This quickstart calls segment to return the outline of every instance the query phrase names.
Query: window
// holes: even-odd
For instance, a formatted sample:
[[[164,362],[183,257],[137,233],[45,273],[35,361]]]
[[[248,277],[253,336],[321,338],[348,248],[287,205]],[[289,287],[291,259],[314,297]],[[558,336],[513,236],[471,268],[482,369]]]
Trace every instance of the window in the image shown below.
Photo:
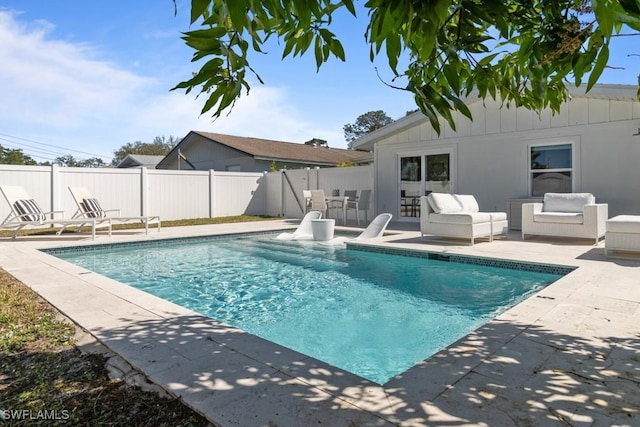
[[[573,159],[573,145],[570,143],[562,144],[531,146],[530,153],[530,166],[531,196],[536,197],[543,196],[546,192],[569,193],[573,191],[573,176],[574,172]]]

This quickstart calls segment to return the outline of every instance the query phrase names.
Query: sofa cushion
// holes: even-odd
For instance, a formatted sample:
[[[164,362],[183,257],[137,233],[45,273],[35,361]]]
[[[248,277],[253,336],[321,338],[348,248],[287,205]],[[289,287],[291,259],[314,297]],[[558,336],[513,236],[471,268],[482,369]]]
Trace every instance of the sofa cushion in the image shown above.
[[[490,222],[491,220],[491,213],[479,212],[474,213],[462,212],[457,212],[453,213],[449,213],[443,214],[433,213],[429,215],[429,222],[443,224],[474,224]]]
[[[583,213],[565,212],[541,212],[534,214],[534,222],[552,223],[575,224],[583,224]]]
[[[507,220],[507,213],[505,212],[490,212],[490,214],[492,221],[497,222],[495,221],[500,221]]]
[[[636,233],[640,234],[640,216],[636,215],[621,215],[608,219],[606,222],[606,232],[627,233]]]
[[[459,212],[463,210],[461,204],[456,200],[452,194],[446,193],[430,193],[427,198],[431,207],[435,213],[444,213]]]
[[[479,212],[479,206],[476,199],[473,195],[462,195],[454,194],[453,196],[456,200],[462,207],[462,211],[467,212]]]
[[[567,212],[582,213],[584,204],[595,204],[595,197],[590,193],[544,193],[544,203],[543,212]]]

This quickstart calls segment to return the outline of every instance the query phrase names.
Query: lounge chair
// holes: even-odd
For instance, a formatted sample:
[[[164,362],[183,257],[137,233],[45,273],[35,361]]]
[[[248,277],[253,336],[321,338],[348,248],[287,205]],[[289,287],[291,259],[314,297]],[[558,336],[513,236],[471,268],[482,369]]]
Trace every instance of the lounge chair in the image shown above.
[[[303,218],[301,222],[297,228],[293,233],[287,233],[287,232],[279,234],[275,239],[282,240],[313,240],[313,235],[312,231],[311,220],[316,219],[320,219],[322,216],[322,212],[318,211],[309,211]]]
[[[126,223],[139,221],[145,225],[145,233],[148,234],[149,224],[157,224],[158,231],[160,231],[161,225],[160,216],[128,216],[126,217],[120,216],[120,209],[112,209],[104,210],[101,206],[97,199],[93,198],[87,189],[82,187],[68,187],[68,188],[77,206],[77,210],[71,218],[81,218],[92,219],[109,218],[113,222],[117,222]],[[110,212],[116,213],[116,215],[111,215]]]
[[[389,223],[392,218],[392,214],[388,213],[383,213],[375,217],[367,227],[355,238],[351,238],[344,236],[340,236],[323,243],[330,245],[341,245],[349,242],[375,238],[382,236]]]
[[[50,225],[59,225],[63,227],[55,234],[60,235],[66,226],[71,225],[77,225],[79,230],[84,226],[91,226],[91,230],[92,240],[95,239],[96,228],[107,228],[110,236],[112,231],[111,220],[107,218],[84,218],[66,219],[62,218],[54,219],[55,214],[63,215],[62,211],[43,212],[35,200],[31,198],[23,187],[3,185],[0,189],[11,210],[9,214],[0,225],[1,228],[14,230],[12,237],[15,240],[19,231],[27,227],[40,227]]]

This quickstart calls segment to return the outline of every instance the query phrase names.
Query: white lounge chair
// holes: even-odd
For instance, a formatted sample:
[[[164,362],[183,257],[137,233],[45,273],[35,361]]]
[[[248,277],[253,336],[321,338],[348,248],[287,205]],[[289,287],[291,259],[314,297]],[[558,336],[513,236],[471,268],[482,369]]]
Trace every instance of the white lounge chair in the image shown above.
[[[12,237],[15,240],[19,231],[27,227],[32,227],[36,228],[48,225],[59,225],[63,227],[55,234],[60,235],[66,226],[71,225],[77,225],[79,231],[82,226],[91,226],[91,230],[92,240],[95,239],[96,228],[107,228],[110,236],[112,231],[111,220],[107,218],[78,218],[74,219],[54,218],[55,214],[63,215],[63,211],[59,211],[43,212],[35,200],[31,198],[23,187],[3,185],[0,189],[11,210],[9,214],[0,225],[0,228],[10,229],[14,230]]]
[[[278,235],[275,239],[282,240],[313,240],[313,235],[312,231],[311,220],[316,219],[320,219],[322,216],[322,212],[318,211],[309,211],[303,218],[296,230],[292,233],[285,232]]]
[[[382,236],[389,223],[392,218],[392,214],[388,213],[383,213],[375,217],[371,222],[357,237],[351,238],[344,236],[340,236],[323,243],[334,246],[345,244],[348,242],[376,238]]]
[[[149,224],[157,224],[158,231],[160,231],[161,225],[160,216],[130,216],[126,217],[120,216],[120,209],[112,209],[104,210],[101,206],[97,199],[93,198],[87,189],[82,187],[70,187],[68,188],[78,208],[72,217],[73,218],[99,219],[104,218],[109,218],[113,222],[119,222],[123,223],[139,221],[145,225],[145,233],[148,234]],[[111,212],[117,213],[115,215],[108,214]]]

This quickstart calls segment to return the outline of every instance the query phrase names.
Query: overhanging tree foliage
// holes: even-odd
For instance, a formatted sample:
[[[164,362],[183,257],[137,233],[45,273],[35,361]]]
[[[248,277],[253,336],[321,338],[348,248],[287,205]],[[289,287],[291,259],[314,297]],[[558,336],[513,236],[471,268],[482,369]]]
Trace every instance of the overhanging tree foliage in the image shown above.
[[[452,111],[458,110],[468,118],[472,115],[462,100],[475,90],[481,98],[490,96],[506,103],[538,111],[548,107],[556,113],[568,96],[567,81],[579,86],[585,83],[587,91],[596,83],[608,61],[610,39],[625,27],[640,31],[640,6],[634,0],[556,0],[369,0],[364,4],[369,21],[365,36],[370,46],[370,58],[385,54],[392,73],[407,80],[400,89],[411,91],[418,106],[439,133],[439,115],[455,128]],[[346,56],[342,45],[331,30],[333,16],[346,11],[355,17],[356,11],[352,0],[191,0],[191,23],[201,27],[183,34],[186,44],[194,49],[193,61],[205,61],[200,70],[189,79],[178,84],[174,89],[199,90],[208,97],[202,112],[212,111],[215,118],[232,105],[245,89],[248,93],[247,73],[255,73],[248,60],[251,52],[259,52],[270,37],[277,37],[282,43],[282,57],[302,55],[312,48],[318,68],[331,57],[345,61]],[[410,59],[406,69],[398,69],[404,54]]]

